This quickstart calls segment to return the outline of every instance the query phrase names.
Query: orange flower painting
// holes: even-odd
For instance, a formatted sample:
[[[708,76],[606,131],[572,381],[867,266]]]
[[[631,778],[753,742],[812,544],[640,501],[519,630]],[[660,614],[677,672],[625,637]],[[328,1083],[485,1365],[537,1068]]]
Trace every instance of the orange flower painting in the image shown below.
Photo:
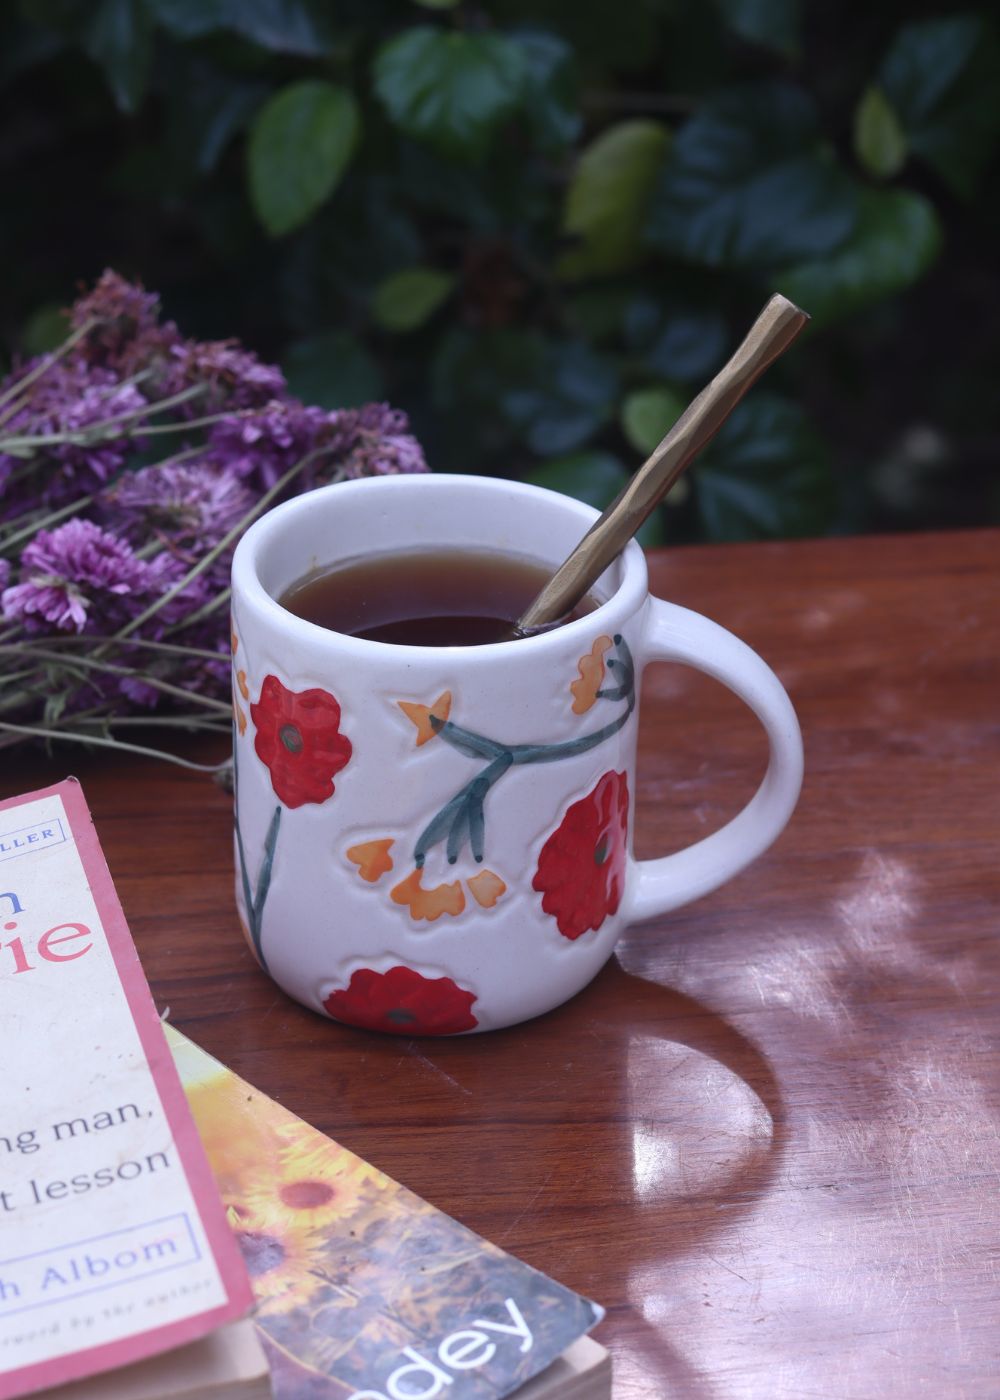
[[[492,908],[506,891],[507,887],[502,878],[493,871],[487,869],[481,871],[467,881],[468,886],[478,904],[484,908]]]
[[[245,701],[249,701],[249,693],[246,670],[242,668],[235,672],[232,689],[232,703],[234,719],[241,737],[245,733],[247,726],[247,716],[237,697],[237,686]],[[232,653],[234,658],[239,646],[239,639],[233,623],[231,623],[230,636]]]
[[[416,745],[420,747],[436,736],[447,721],[450,713],[452,698],[450,691],[445,691],[430,705],[404,701],[397,701],[400,708],[417,729]]]
[[[421,883],[421,870],[413,869],[408,876],[391,890],[390,895],[393,902],[407,907],[415,920],[434,921],[443,914],[457,916],[465,909],[465,898],[460,881],[448,882],[426,888]]]
[[[581,715],[587,712],[596,702],[605,674],[604,654],[612,647],[612,639],[603,634],[595,640],[590,652],[581,657],[578,663],[579,678],[570,684],[570,689],[574,697],[572,708],[574,714]]]
[[[345,853],[349,861],[356,865],[361,878],[370,883],[374,883],[393,868],[393,861],[389,852],[394,843],[393,838],[382,838],[356,844],[348,848]]]

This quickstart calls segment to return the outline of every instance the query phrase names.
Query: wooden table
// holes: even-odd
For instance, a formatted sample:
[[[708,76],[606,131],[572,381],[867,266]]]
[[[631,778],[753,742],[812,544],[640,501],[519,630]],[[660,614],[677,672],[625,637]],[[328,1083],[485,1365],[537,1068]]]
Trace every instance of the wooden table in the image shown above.
[[[761,651],[789,688],[806,735],[807,775],[800,806],[783,839],[749,871],[691,907],[628,934],[616,957],[571,1005],[510,1031],[443,1042],[385,1038],[326,1023],[288,1000],[252,965],[233,916],[229,798],[208,780],[142,761],[2,757],[2,796],[79,773],[157,1000],[183,1029],[257,1085],[471,1227],[608,1307],[598,1335],[615,1353],[615,1400],[981,1397],[1000,1395],[998,994],[1000,990],[1000,531],[675,550],[653,558],[655,590],[710,615]],[[638,854],[663,853],[717,826],[747,798],[763,768],[764,741],[751,716],[721,688],[676,667],[648,671],[643,694]]]

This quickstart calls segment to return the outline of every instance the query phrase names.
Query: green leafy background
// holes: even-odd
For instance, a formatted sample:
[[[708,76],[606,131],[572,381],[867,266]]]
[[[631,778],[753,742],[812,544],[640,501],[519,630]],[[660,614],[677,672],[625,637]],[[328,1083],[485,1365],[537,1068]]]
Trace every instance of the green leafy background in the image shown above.
[[[385,396],[409,411],[434,468],[523,477],[604,505],[725,357],[771,291],[783,290],[813,315],[810,331],[741,406],[643,535],[648,543],[976,524],[999,519],[998,453],[1000,45],[993,8],[787,0],[622,0],[614,7],[536,0],[21,0],[0,9],[1,160],[6,194],[0,237],[6,271],[0,330],[7,363],[57,342],[74,288],[110,265],[162,292],[166,311],[192,335],[237,336],[284,367],[295,393],[331,408]]]

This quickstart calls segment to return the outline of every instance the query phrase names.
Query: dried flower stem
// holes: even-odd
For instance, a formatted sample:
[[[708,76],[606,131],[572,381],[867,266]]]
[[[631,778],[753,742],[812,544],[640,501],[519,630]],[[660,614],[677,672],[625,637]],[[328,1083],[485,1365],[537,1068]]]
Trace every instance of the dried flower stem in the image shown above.
[[[130,649],[146,649],[184,657],[221,662],[229,662],[225,652],[143,638],[131,638],[128,643]],[[89,647],[98,642],[114,640],[93,634],[70,634],[61,636],[45,636],[44,641],[46,648]],[[34,638],[19,643],[15,649],[30,654],[34,645]],[[186,628],[194,618],[193,614],[191,619],[185,619],[177,626],[181,629]],[[4,649],[0,638],[0,649]],[[230,590],[225,590],[227,598]]]
[[[85,717],[80,718],[74,717],[74,724],[78,727],[97,725],[109,729],[125,726],[144,728],[171,728],[193,730],[230,736],[232,728],[231,720],[223,721],[195,716],[171,715],[144,715]]]
[[[24,389],[39,379],[54,365],[68,354],[100,321],[93,317],[68,336],[66,340],[23,377],[12,384],[4,391],[0,393],[0,408],[19,397]],[[0,415],[1,424],[18,409],[10,407]]]
[[[93,494],[80,498],[54,512],[47,514],[18,530],[14,534],[5,537],[0,533],[0,550],[8,550],[23,539],[34,535],[40,530],[47,528],[68,516],[84,510],[94,499]],[[19,525],[23,518],[23,514],[11,523]]]
[[[172,625],[165,630],[165,635],[170,636],[183,631],[193,625],[202,621],[230,603],[231,595],[231,588],[222,590],[191,615]]]
[[[225,768],[230,760],[226,758],[214,764],[200,764],[166,751],[91,734],[79,734],[66,727],[56,728],[16,724],[0,721],[0,731],[15,736],[10,742],[16,743],[23,737],[36,737],[65,740],[130,752],[170,762],[188,770],[207,773],[215,773]]]
[[[99,659],[96,650],[91,656],[73,656],[68,663],[67,658],[58,652],[47,649],[32,647],[32,654],[37,660],[54,662],[60,665],[98,671],[124,677],[133,677],[157,690],[211,709],[228,717],[230,713],[230,707],[222,701],[189,690],[132,668]],[[0,652],[19,652],[24,649],[16,645],[0,645]],[[217,654],[212,659],[219,660],[225,659]]]
[[[206,391],[208,384],[198,384],[190,387],[166,399],[123,412],[89,425],[79,431],[0,438],[0,450],[11,455],[31,455],[39,447],[58,445],[92,445],[103,440],[134,437],[134,431],[117,431],[127,425],[134,425],[152,415],[165,411]],[[218,421],[227,415],[214,415],[200,419],[187,420],[176,423],[156,425],[141,423],[142,436],[156,433],[181,432],[193,427]]]

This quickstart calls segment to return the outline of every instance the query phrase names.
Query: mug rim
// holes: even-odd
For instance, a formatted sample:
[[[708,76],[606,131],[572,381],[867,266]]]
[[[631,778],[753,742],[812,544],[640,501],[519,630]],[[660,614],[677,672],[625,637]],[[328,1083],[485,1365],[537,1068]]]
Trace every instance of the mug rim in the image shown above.
[[[500,653],[509,656],[510,641],[482,643],[425,645],[378,641],[342,633],[303,618],[283,606],[264,586],[259,575],[259,552],[273,535],[293,523],[296,517],[321,507],[327,498],[343,501],[345,493],[359,495],[418,490],[472,489],[487,493],[502,492],[546,504],[579,517],[582,537],[602,512],[561,492],[532,484],[495,477],[443,472],[403,474],[359,478],[317,487],[269,509],[248,527],[234,551],[231,571],[232,599],[255,608],[261,618],[282,627],[305,642],[333,644],[368,658],[396,656],[434,658],[463,654],[488,659]],[[637,610],[648,592],[648,577],[643,549],[633,537],[618,557],[621,578],[611,595],[591,612],[546,632],[515,640],[522,657],[530,646],[537,650],[557,639],[569,641],[604,624],[604,631],[615,625],[608,620],[615,613],[620,624]]]

